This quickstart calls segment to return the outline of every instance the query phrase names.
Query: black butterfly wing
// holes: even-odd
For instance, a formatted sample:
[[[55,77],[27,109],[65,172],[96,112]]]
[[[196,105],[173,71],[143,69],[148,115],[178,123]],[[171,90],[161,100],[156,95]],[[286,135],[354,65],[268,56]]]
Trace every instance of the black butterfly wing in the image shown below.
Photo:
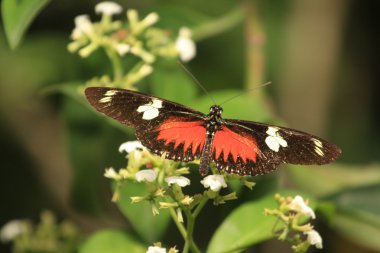
[[[330,163],[339,157],[341,151],[337,146],[311,134],[288,128],[241,120],[226,119],[223,127],[231,131],[235,134],[234,138],[230,138],[221,132],[218,139],[218,131],[216,134],[214,140],[213,158],[220,170],[224,170],[230,173],[234,173],[244,175],[254,175],[265,174],[276,169],[280,164],[284,163],[308,165],[315,164],[320,165]],[[233,140],[240,140],[234,144],[230,141]],[[225,147],[218,150],[217,151],[217,146]]]
[[[96,110],[136,130],[136,135],[143,145],[152,152],[160,155],[166,153],[167,157],[174,160],[187,161],[193,160],[200,155],[203,145],[206,131],[205,127],[204,114],[179,104],[164,99],[134,91],[122,89],[102,87],[90,87],[85,90],[85,94],[87,99]]]

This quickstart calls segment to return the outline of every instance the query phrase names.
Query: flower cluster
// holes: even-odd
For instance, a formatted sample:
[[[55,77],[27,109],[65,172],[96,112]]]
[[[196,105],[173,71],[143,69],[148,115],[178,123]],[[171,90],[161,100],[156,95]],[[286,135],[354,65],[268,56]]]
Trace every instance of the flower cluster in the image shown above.
[[[305,217],[307,220],[311,219],[315,219],[315,214],[312,208],[308,205],[308,201],[305,201],[302,196],[298,195],[294,197],[283,197],[276,193],[275,198],[279,206],[275,209],[265,209],[266,215],[272,215],[278,217],[282,222],[284,226],[279,232],[278,239],[284,241],[286,240],[292,243],[292,248],[294,252],[300,253],[306,252],[311,245],[313,245],[320,250],[322,247],[322,239],[318,232],[314,229],[310,222],[305,222]],[[291,236],[290,234],[292,231],[295,235]]]
[[[183,223],[182,212],[183,209],[192,209],[202,203],[202,206],[209,199],[213,199],[214,204],[222,204],[229,200],[237,199],[235,192],[225,195],[219,195],[220,190],[227,187],[224,175],[209,175],[202,179],[201,183],[206,190],[201,194],[190,196],[183,193],[182,188],[190,185],[190,179],[183,175],[189,174],[189,168],[180,166],[180,163],[165,159],[164,156],[159,156],[153,155],[138,141],[130,141],[120,145],[119,151],[127,153],[128,165],[117,172],[112,167],[105,170],[104,176],[116,181],[118,185],[114,193],[112,200],[118,202],[120,195],[119,189],[124,182],[130,180],[142,183],[148,184],[150,191],[149,196],[133,196],[131,199],[133,203],[137,203],[141,201],[149,201],[152,206],[152,211],[154,215],[159,213],[158,208],[175,208],[178,221]]]
[[[175,38],[170,37],[170,32],[153,26],[159,21],[159,17],[157,13],[153,12],[141,19],[137,11],[133,9],[128,10],[126,14],[128,21],[113,20],[113,16],[122,13],[122,8],[119,4],[107,1],[99,3],[95,6],[95,12],[101,15],[101,20],[98,22],[92,22],[88,15],[80,15],[75,18],[75,27],[72,32],[71,37],[72,41],[68,46],[68,50],[73,53],[77,52],[82,57],[87,57],[100,48],[104,49],[113,66],[114,72],[114,77],[112,82],[108,76],[104,76],[98,80],[97,79],[91,80],[91,85],[101,85],[118,86],[126,88],[133,88],[132,86],[153,72],[153,65],[158,58],[173,59],[179,58],[183,61],[190,61],[196,55],[196,49],[190,29],[184,27],[180,29],[178,36]],[[138,62],[131,67],[127,74],[124,74],[121,58],[132,55]]]
[[[161,244],[162,243],[154,243],[154,245],[153,246],[149,246],[147,251],[145,252],[148,253],[168,253],[166,252],[171,253],[178,253],[178,250],[174,247],[170,248],[168,252],[165,247],[164,249]]]
[[[29,220],[12,220],[6,223],[0,230],[0,236],[1,242],[12,242],[13,252],[75,252],[77,247],[80,245],[82,237],[77,227],[72,222],[66,221],[59,223],[57,223],[56,219],[52,212],[48,211],[43,211],[41,214],[41,220],[39,224],[35,225]]]
[[[204,190],[200,193],[191,195],[184,193],[184,188],[189,186],[192,183],[186,175],[190,173],[189,167],[183,167],[182,163],[165,159],[165,153],[161,156],[153,155],[138,141],[130,141],[120,145],[119,151],[127,154],[128,163],[126,167],[118,170],[111,168],[105,170],[104,176],[113,180],[116,185],[112,201],[120,201],[121,190],[124,185],[128,188],[128,182],[135,182],[145,184],[149,194],[142,196],[131,196],[131,202],[136,203],[147,201],[151,206],[153,215],[159,215],[159,209],[168,209],[174,221],[187,243],[192,236],[193,230],[186,230],[193,227],[197,216],[208,201],[212,200],[215,205],[223,204],[227,201],[236,199],[236,193],[232,192],[224,195],[220,193],[223,188],[227,188],[226,180],[234,180],[239,179],[242,185],[246,186],[251,189],[254,183],[248,181],[247,178],[235,175],[222,175],[217,173],[214,168],[210,169],[214,173],[203,178],[200,182]],[[166,249],[158,245],[150,246],[147,252],[166,252]],[[191,245],[187,245],[197,252],[195,242],[190,239]],[[168,252],[176,252],[174,248]],[[186,229],[183,224],[186,219]]]

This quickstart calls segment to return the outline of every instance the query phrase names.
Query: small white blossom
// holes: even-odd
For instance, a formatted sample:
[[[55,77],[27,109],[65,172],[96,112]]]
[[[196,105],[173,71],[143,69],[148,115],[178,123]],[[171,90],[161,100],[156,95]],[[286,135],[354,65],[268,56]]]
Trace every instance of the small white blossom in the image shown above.
[[[180,59],[185,62],[187,62],[194,58],[196,54],[196,46],[194,42],[191,38],[192,35],[190,29],[186,28],[187,27],[182,27],[179,32],[179,35],[175,43],[177,51],[179,52]]]
[[[162,248],[158,246],[149,246],[148,251],[147,249],[146,253],[166,253],[166,249],[164,248]]]
[[[222,175],[210,175],[201,180],[201,182],[205,188],[209,188],[213,191],[215,192],[219,191],[222,187],[226,189],[227,185]]]
[[[186,187],[184,186],[190,185],[190,180],[188,178],[181,176],[173,176],[165,178],[165,180],[169,186],[173,184],[176,184],[181,187]]]
[[[297,196],[293,198],[293,199],[289,205],[289,207],[291,210],[299,212],[313,219],[315,219],[315,214],[313,210],[307,205],[302,197],[302,196],[297,195]]]
[[[315,230],[311,230],[303,233],[307,235],[307,239],[311,245],[315,245],[316,248],[321,249],[323,248],[322,241],[322,239],[319,233]]]
[[[120,56],[123,56],[130,51],[130,45],[123,43],[118,43],[118,45],[117,43],[115,47],[116,49],[116,50]]]
[[[136,180],[139,182],[145,181],[149,182],[153,182],[157,178],[157,174],[154,170],[150,169],[145,169],[147,170],[142,170],[138,171],[135,175]]]
[[[23,233],[26,229],[22,221],[18,220],[12,220],[8,222],[1,228],[0,235],[0,237],[1,241],[6,242],[13,240],[15,238]]]
[[[109,16],[111,16],[115,14],[120,14],[122,11],[122,6],[117,3],[110,1],[99,2],[95,7],[95,11],[97,14],[101,14]]]
[[[78,39],[82,36],[91,34],[93,31],[93,25],[88,15],[80,15],[76,17],[75,17],[74,21],[75,25],[75,27],[71,35],[71,37],[73,40],[77,40]]]
[[[129,153],[136,150],[143,149],[144,149],[144,147],[141,143],[140,141],[129,141],[120,145],[119,150],[120,153],[124,152]]]
[[[159,19],[159,15],[157,13],[153,12],[149,14],[141,21],[145,28],[146,27],[150,26],[156,23]]]
[[[111,167],[110,168],[106,168],[105,170],[104,177],[117,180],[121,178],[119,174]]]
[[[145,64],[139,69],[138,73],[139,75],[144,77],[152,73],[153,71],[153,67],[151,65]]]

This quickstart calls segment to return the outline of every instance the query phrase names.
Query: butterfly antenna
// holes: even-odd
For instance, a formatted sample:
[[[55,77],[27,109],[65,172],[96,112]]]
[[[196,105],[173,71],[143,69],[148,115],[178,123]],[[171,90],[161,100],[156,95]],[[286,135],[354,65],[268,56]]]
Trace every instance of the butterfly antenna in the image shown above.
[[[244,91],[229,98],[221,103],[220,105],[222,105],[234,99],[247,93],[248,92],[250,92],[259,88],[261,88],[271,84],[273,82],[269,81],[261,85],[259,85],[250,89],[246,91]]]
[[[203,90],[206,95],[210,97],[210,98],[216,106],[216,104],[217,104],[213,98],[206,89],[194,75],[179,61],[177,61],[177,65],[178,63],[184,71],[190,76],[199,87]]]

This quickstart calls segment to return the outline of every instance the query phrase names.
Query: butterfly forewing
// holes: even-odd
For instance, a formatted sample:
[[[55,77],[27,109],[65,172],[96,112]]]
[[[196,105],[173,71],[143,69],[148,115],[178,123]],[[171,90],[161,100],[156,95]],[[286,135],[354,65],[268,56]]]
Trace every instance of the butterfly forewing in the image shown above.
[[[166,153],[167,157],[174,160],[189,161],[193,160],[200,155],[203,145],[206,130],[204,126],[204,114],[179,104],[159,98],[153,96],[149,96],[139,92],[121,89],[101,87],[92,87],[85,90],[86,96],[92,106],[101,113],[113,118],[126,125],[135,128],[137,137],[142,143],[146,147],[151,151],[157,154],[161,154]]]
[[[296,130],[282,127],[269,125],[260,123],[240,120],[226,119],[226,126],[242,136],[251,136],[258,148],[255,159],[243,159],[244,157],[239,156],[238,159],[234,159],[233,153],[238,151],[230,150],[228,158],[221,159],[214,151],[213,157],[219,168],[226,171],[241,174],[249,174],[253,175],[264,174],[274,170],[282,163],[299,164],[307,165],[314,164],[320,165],[329,163],[335,160],[341,154],[341,150],[335,145],[313,135]],[[229,143],[224,143],[224,147],[230,147]],[[225,149],[228,154],[228,148]]]

